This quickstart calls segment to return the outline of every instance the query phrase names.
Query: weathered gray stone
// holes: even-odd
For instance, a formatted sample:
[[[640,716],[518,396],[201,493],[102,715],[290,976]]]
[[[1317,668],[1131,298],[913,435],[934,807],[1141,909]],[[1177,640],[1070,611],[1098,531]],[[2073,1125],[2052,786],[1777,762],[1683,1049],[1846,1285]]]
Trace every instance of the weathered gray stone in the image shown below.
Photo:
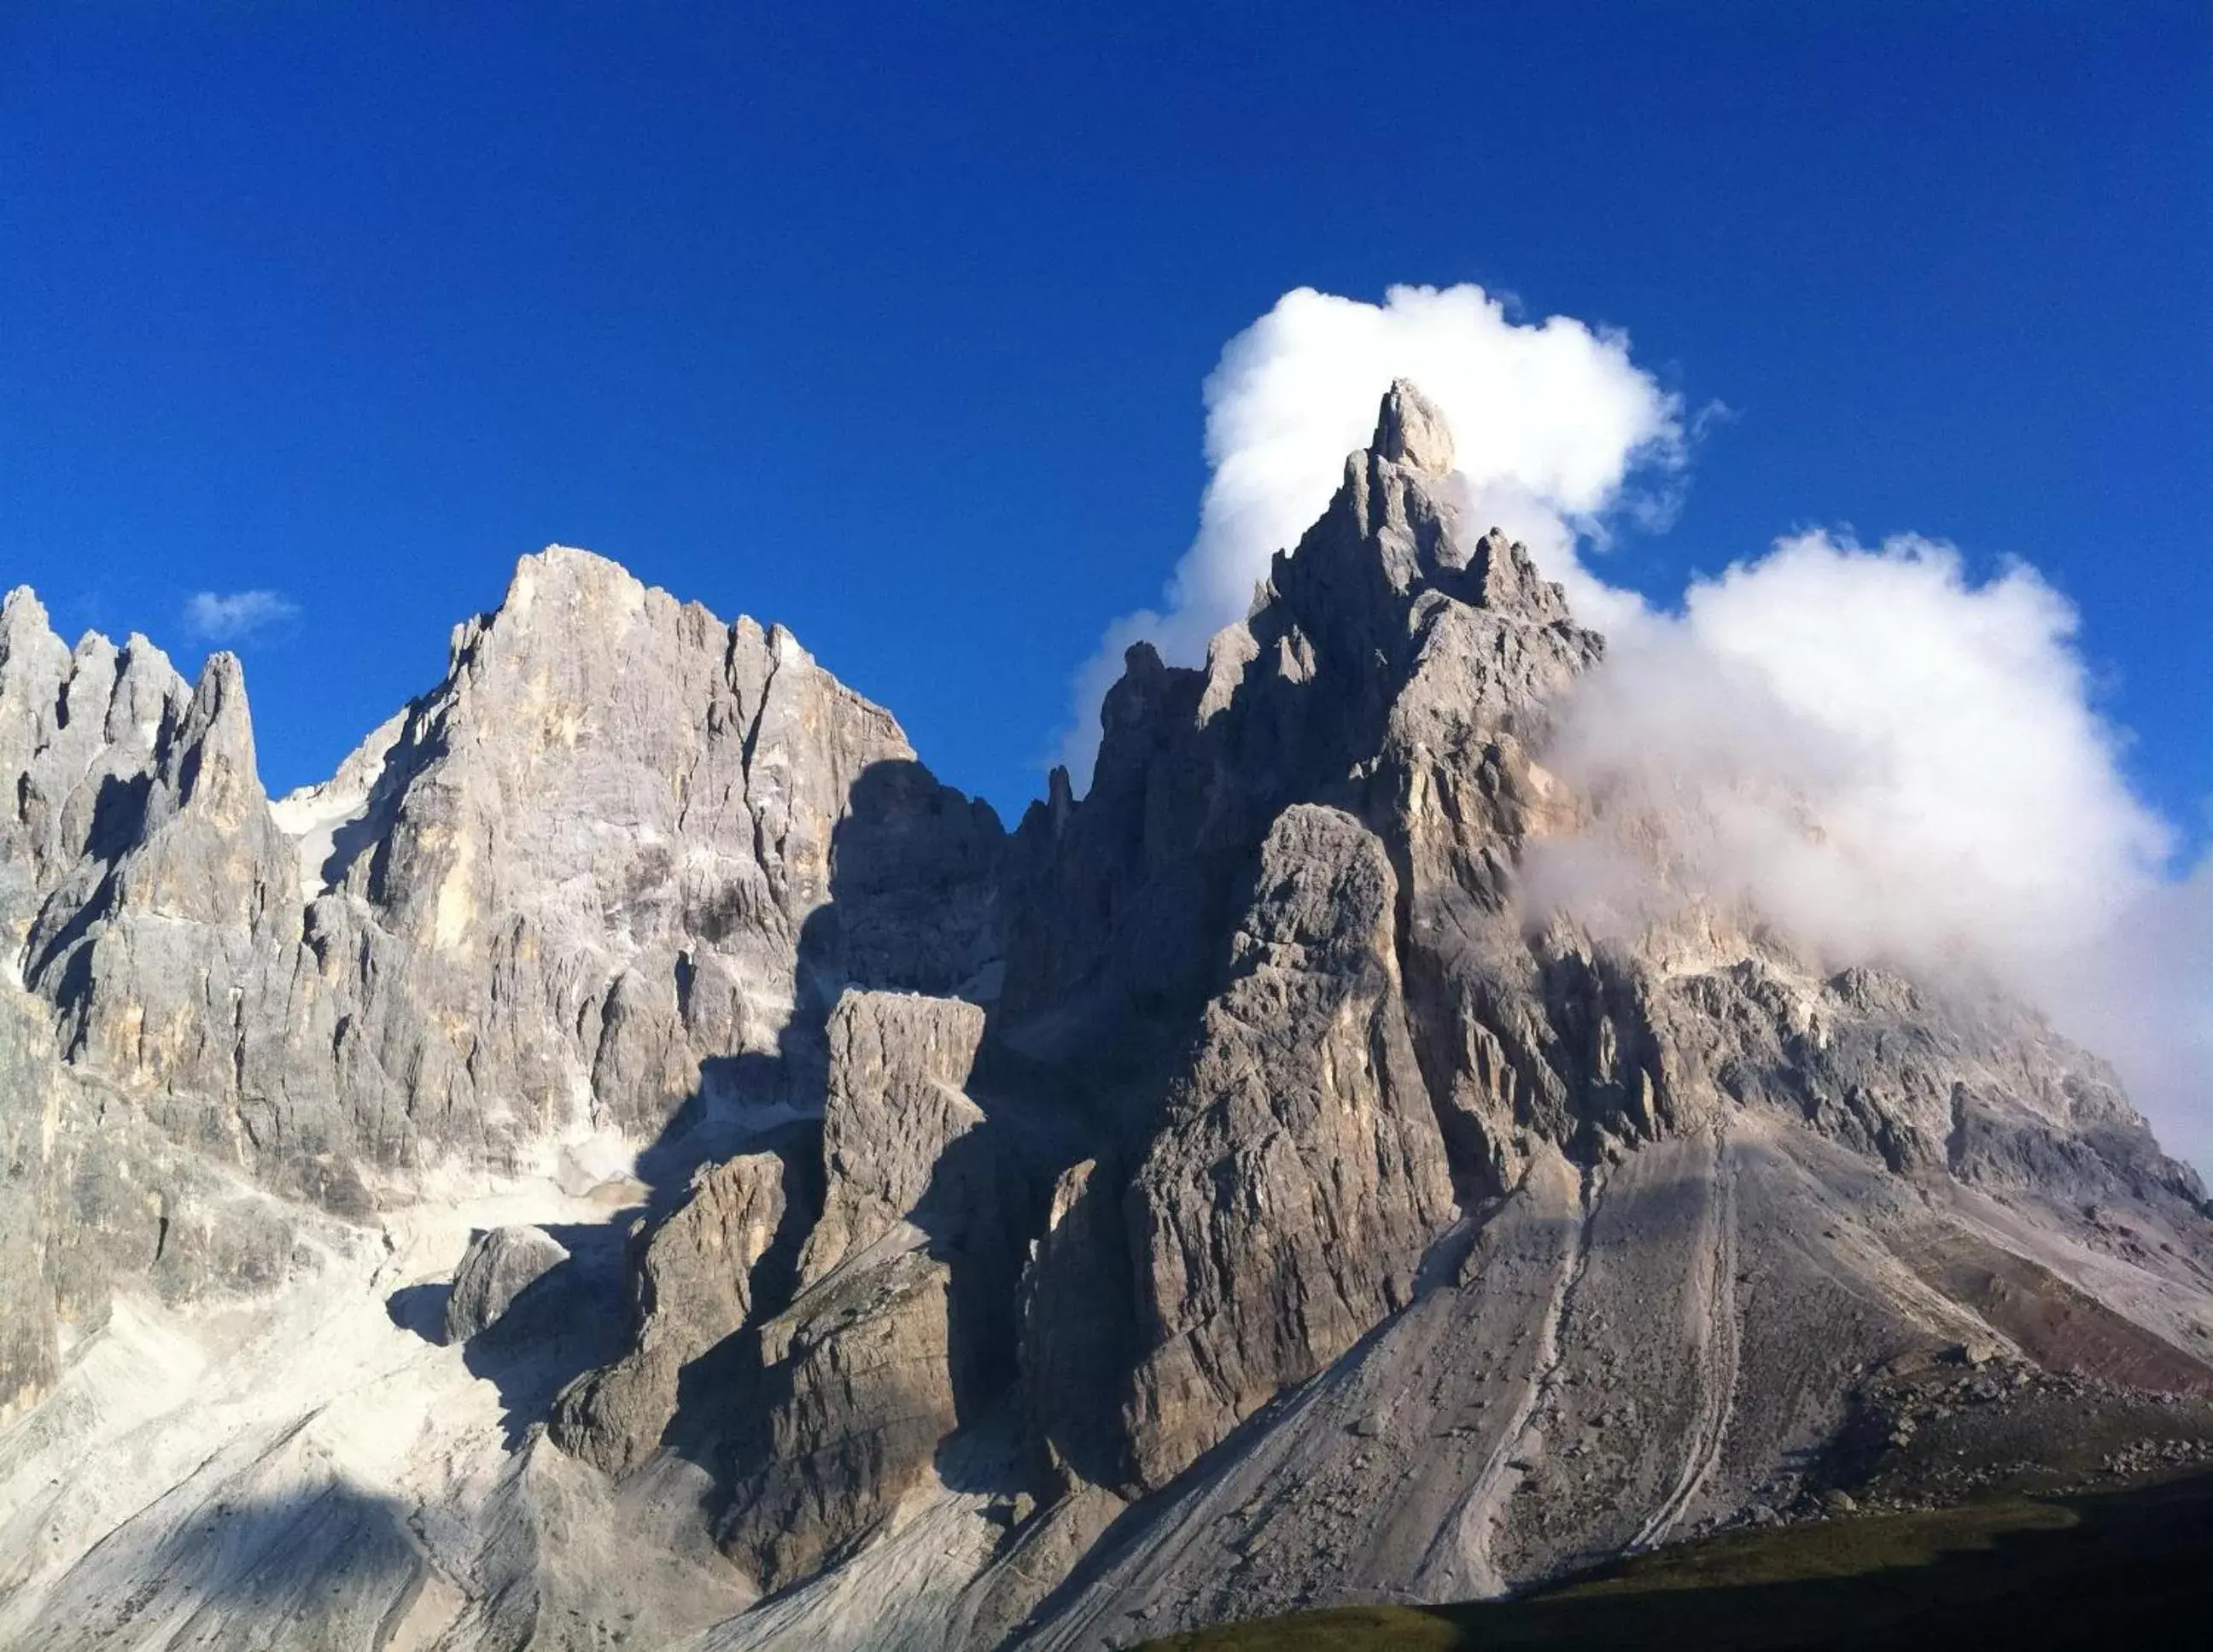
[[[910,994],[847,992],[828,1018],[829,1082],[823,1124],[824,1208],[801,1257],[802,1287],[827,1276],[849,1255],[869,1247],[930,1198],[953,1216],[961,1203],[955,1190],[936,1186],[948,1148],[984,1122],[985,1113],[964,1092],[984,1033],[984,1012],[972,1003]]]
[[[771,1250],[792,1241],[790,1216],[802,1213],[787,1194],[787,1167],[778,1154],[747,1154],[697,1171],[686,1201],[640,1236],[631,1260],[636,1324],[634,1348],[614,1363],[585,1375],[564,1394],[551,1430],[557,1444],[613,1474],[626,1473],[652,1454],[677,1412],[683,1369],[746,1326],[759,1295],[758,1277]]]
[[[491,1229],[474,1238],[456,1270],[445,1311],[445,1333],[448,1343],[463,1343],[492,1327],[530,1287],[570,1258],[568,1250],[540,1229],[527,1226],[509,1226]]]
[[[0,988],[0,1258],[6,1259],[0,1269],[0,1429],[40,1401],[58,1372],[58,1323],[53,1233],[56,1197],[47,1121],[61,1078],[50,1052],[49,1031],[22,994]]]
[[[1643,935],[1599,936],[1525,911],[1520,869],[1527,847],[1585,830],[1601,802],[1573,795],[1542,765],[1554,702],[1603,651],[1518,545],[1463,530],[1422,409],[1394,388],[1371,451],[1352,456],[1329,511],[1276,565],[1248,619],[1216,637],[1204,672],[1173,669],[1140,646],[1106,702],[1093,792],[1034,806],[1009,850],[1003,1040],[1100,1089],[1104,1149],[1124,1155],[1128,1254],[1061,1216],[1032,1271],[1099,1293],[1118,1264],[1131,1269],[1139,1339],[1124,1436],[1141,1485],[1159,1485],[1269,1395],[1411,1309],[1387,1289],[1358,1309],[1332,1288],[1306,1358],[1314,1287],[1307,1260],[1260,1278],[1316,1218],[1277,1209],[1277,1179],[1303,1181],[1290,1131],[1261,1105],[1186,1145],[1194,1073],[1235,1094],[1241,1023],[1288,1029],[1273,1058],[1292,1064],[1326,1042],[1283,1011],[1225,1018],[1224,1008],[1272,966],[1227,890],[1259,884],[1268,834],[1307,804],[1341,809],[1371,833],[1394,889],[1371,946],[1393,966],[1392,997],[1421,1073],[1417,1087],[1465,1209],[1480,1212],[1566,1164],[1594,1202],[1610,1172],[1624,1184],[1579,1263],[1612,1322],[1562,1353],[1557,1383],[1592,1383],[1628,1350],[1645,1350],[1696,1466],[1717,1350],[1734,1349],[1778,1393],[1843,1393],[1851,1360],[1804,1372],[1789,1308],[1757,1335],[1735,1309],[1665,1299],[1718,1271],[1760,1149],[1702,1155],[1687,1144],[1750,1112],[1870,1167],[1821,1159],[1820,1173],[1881,1212],[1903,1256],[1933,1254],[1885,1179],[1950,1178],[1989,1187],[2082,1242],[2082,1200],[2141,1200],[2176,1253],[2206,1254],[2192,1177],[2161,1155],[2098,1067],[2022,1015],[1862,970],[1824,978],[1757,917],[1702,911]],[[1414,1527],[1393,1526],[1398,1551],[1326,1544],[1324,1495],[1297,1475],[1275,1498],[1318,1545],[1280,1566],[1247,1567],[1258,1529],[1250,1509],[1222,1528],[1235,1551],[1199,1560],[1180,1512],[1156,1515],[1168,1598],[1245,1616],[1290,1603],[1250,1589],[1211,1598],[1196,1578],[1334,1576],[1356,1588],[1474,1590],[1619,1541],[1595,1504],[1533,1498],[1542,1517],[1473,1547],[1425,1586],[1399,1570]],[[1025,1292],[1023,1350],[1041,1375],[1025,1402],[1049,1459],[1104,1403],[1073,1384],[1042,1392],[1070,1312],[1036,1288]],[[1863,1314],[1860,1358],[1922,1321],[1929,1301],[1841,1228],[1805,1241],[1886,1307]],[[1836,1410],[1739,1393],[1730,1460],[1779,1462]],[[1479,1241],[1456,1274],[1472,1313],[1516,1316],[1557,1289]],[[1672,1501],[1653,1466],[1641,1520],[1666,1530],[1723,1483],[1700,1467]],[[1397,1435],[1371,1408],[1330,1436],[1356,1442]],[[1844,1311],[1809,1278],[1797,1289],[1811,1316]],[[1133,1601],[1121,1574],[1096,1589],[1115,1618]],[[1399,1071],[1383,1058],[1333,1064],[1338,1075]],[[1667,1314],[1702,1339],[1667,1353]],[[1679,1182],[1631,1196],[1665,1161]],[[1187,1516],[1204,1526],[1222,1508],[1206,1492]],[[1299,1093],[1301,1080],[1271,1077],[1267,1098]],[[1067,1637],[1106,1618],[1067,1613]],[[1382,1363],[1377,1393],[1405,1380]]]
[[[805,1576],[871,1532],[932,1470],[941,1443],[1007,1381],[1011,1341],[1021,1180],[991,1136],[984,1110],[964,1092],[983,1032],[982,1011],[964,1002],[901,994],[847,992],[829,1019],[830,1075],[823,1126],[824,1209],[800,1260],[798,1296],[759,1332],[765,1415],[724,1529],[723,1543],[769,1588]]]
[[[120,649],[90,633],[72,650],[50,631],[45,609],[27,588],[17,588],[0,607],[0,780],[7,783],[13,807],[0,810],[0,917],[9,948],[19,948],[48,893],[88,859],[102,860],[121,842],[136,835],[158,747],[183,717],[191,691],[158,649],[135,634]]]
[[[1253,896],[1231,944],[1230,984],[1205,1008],[1197,1052],[1170,1087],[1161,1128],[1131,1185],[1128,1208],[1144,1348],[1129,1411],[1133,1460],[1143,1483],[1160,1486],[1277,1392],[1317,1373],[1381,1318],[1409,1303],[1422,1251],[1454,1214],[1442,1143],[1405,1030],[1390,936],[1396,886],[1381,844],[1349,814],[1301,804],[1280,815],[1262,850]]]
[[[1000,833],[995,818],[929,779],[891,718],[823,674],[786,631],[716,621],[589,554],[556,548],[521,562],[501,609],[458,629],[447,679],[373,736],[331,783],[271,806],[260,794],[238,662],[216,655],[190,695],[149,647],[62,649],[27,593],[15,597],[0,634],[0,770],[21,800],[0,900],[27,937],[30,984],[56,1004],[70,1060],[140,1092],[197,1145],[256,1163],[265,1180],[366,1215],[363,1183],[447,1156],[499,1167],[527,1161],[555,1132],[584,1123],[648,1141],[686,1099],[803,1103],[819,1070],[808,1030],[844,976],[948,990],[988,978],[997,949],[991,887]],[[850,911],[802,936],[843,892]]]
[[[238,663],[218,655],[189,687],[143,639],[64,645],[27,592],[0,605],[0,937],[25,986],[0,985],[0,1422],[74,1377],[60,1350],[125,1301],[271,1302],[322,1256],[375,1254],[454,1173],[555,1172],[569,1198],[651,1203],[630,1247],[631,1345],[548,1405],[582,1355],[607,1359],[619,1326],[497,1319],[561,1250],[529,1230],[480,1242],[453,1293],[457,1332],[502,1325],[465,1362],[498,1385],[512,1452],[491,1498],[414,1527],[451,1559],[418,1590],[405,1541],[390,1584],[299,1604],[334,1625],[453,1586],[467,1598],[424,1632],[453,1647],[583,1643],[627,1620],[625,1569],[689,1543],[642,1618],[682,1639],[746,1588],[704,1532],[771,1588],[840,1569],[713,1631],[712,1644],[1083,1645],[1335,1596],[1436,1599],[1495,1592],[1803,1493],[1789,1479],[1832,1446],[1855,1385],[1921,1350],[1998,1347],[2097,1383],[2213,1387],[2213,1224],[2106,1072],[2018,1007],[1885,970],[1825,970],[1760,916],[1692,899],[1600,934],[1531,898],[1530,859],[1607,833],[1661,887],[1672,823],[1570,787],[1547,767],[1556,705],[1604,651],[1520,545],[1467,521],[1437,409],[1400,382],[1327,508],[1192,670],[1131,647],[1085,799],[1058,773],[1015,835],[917,764],[893,720],[824,674],[783,631],[719,621],[576,551],[524,558],[499,609],[457,630],[447,674],[317,787],[271,804],[261,794]],[[241,1551],[171,1540],[165,1497],[47,1603],[136,1598],[143,1567]],[[333,1541],[387,1522],[334,1503]],[[304,1436],[282,1474],[320,1485]],[[579,1245],[572,1284],[614,1257]]]
[[[931,1256],[917,1229],[887,1234],[815,1283],[760,1332],[765,1405],[761,1439],[746,1456],[752,1470],[740,1481],[722,1534],[724,1547],[768,1590],[807,1576],[865,1539],[931,1471],[940,1443],[960,1424],[949,1265]]]
[[[1454,469],[1454,446],[1450,430],[1441,411],[1413,384],[1404,379],[1394,381],[1383,399],[1373,448],[1382,458],[1442,477]]]
[[[1058,1481],[1122,1489],[1133,1483],[1127,1440],[1119,1416],[1126,1381],[1138,1354],[1136,1306],[1121,1201],[1122,1183],[1097,1161],[1087,1158],[1062,1173],[1053,1191],[1045,1233],[1034,1242],[1021,1286],[1020,1362],[1024,1422],[1044,1469]]]

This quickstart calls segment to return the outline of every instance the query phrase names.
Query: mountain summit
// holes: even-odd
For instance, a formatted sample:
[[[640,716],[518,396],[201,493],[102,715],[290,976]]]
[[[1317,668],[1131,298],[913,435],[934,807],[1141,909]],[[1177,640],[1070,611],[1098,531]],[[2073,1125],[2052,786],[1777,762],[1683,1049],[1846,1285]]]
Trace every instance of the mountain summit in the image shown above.
[[[0,917],[18,971],[0,990],[0,1638],[13,1645],[558,1647],[1094,1647],[1308,1602],[1492,1595],[1693,1533],[1863,1499],[1959,1490],[1962,1461],[2027,1471],[2100,1429],[2213,1430],[2213,1221],[2104,1069],[2016,1004],[1875,967],[1828,971],[1760,914],[1687,902],[1634,934],[1599,933],[1530,898],[1524,857],[1606,817],[1545,767],[1557,707],[1605,649],[1518,543],[1466,521],[1442,417],[1401,381],[1326,509],[1194,668],[1137,645],[1105,704],[1094,782],[1080,801],[1062,773],[1014,830],[929,774],[890,715],[839,685],[783,628],[721,620],[571,549],[524,558],[500,607],[456,629],[448,672],[316,787],[271,803],[257,780],[241,673],[222,655],[189,686],[143,639],[64,645],[27,591],[0,618]]]
[[[1393,381],[1381,405],[1376,433],[1369,446],[1380,457],[1440,475],[1451,472],[1455,456],[1451,434],[1441,411],[1409,381]]]

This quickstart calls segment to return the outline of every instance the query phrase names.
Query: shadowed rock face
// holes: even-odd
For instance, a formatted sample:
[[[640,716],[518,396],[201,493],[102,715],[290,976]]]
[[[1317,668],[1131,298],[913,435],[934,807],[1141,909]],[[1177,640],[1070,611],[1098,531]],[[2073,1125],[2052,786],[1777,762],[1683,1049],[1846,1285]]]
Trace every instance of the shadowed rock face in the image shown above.
[[[534,1228],[522,1226],[497,1228],[479,1236],[471,1246],[456,1272],[446,1308],[445,1332],[448,1343],[464,1342],[494,1326],[536,1281],[569,1259],[569,1253],[551,1236]]]
[[[203,1533],[224,1496],[309,1499],[320,1542],[363,1547],[352,1571],[302,1555],[271,1574],[310,1643],[355,1644],[366,1612],[439,1646],[593,1645],[625,1624],[708,1646],[1094,1646],[1306,1601],[1492,1594],[1818,1490],[1877,1373],[1952,1345],[2097,1382],[2213,1393],[2213,1238],[2194,1177],[2164,1156],[2106,1071],[2021,1009],[1872,969],[1826,972],[1753,914],[1688,902],[1640,935],[1602,937],[1525,905],[1520,870],[1532,846],[1611,821],[1545,771],[1552,704],[1604,650],[1518,545],[1462,519],[1449,431],[1417,389],[1393,385],[1328,508],[1194,669],[1131,648],[1084,799],[1059,774],[1015,834],[918,765],[891,717],[836,683],[782,630],[722,623],[576,551],[525,558],[500,608],[458,629],[446,678],[374,734],[326,784],[272,804],[260,792],[238,663],[219,655],[189,687],[143,639],[64,647],[27,592],[0,612],[0,920],[23,984],[0,983],[0,1507],[62,1495],[27,1479],[103,1426],[102,1320],[149,1296],[271,1314],[371,1278],[403,1340],[430,1280],[376,1263],[473,1177],[558,1178],[566,1226],[495,1228],[466,1257],[443,1310],[462,1336],[491,1324],[445,1412],[497,1387],[481,1459],[379,1472],[436,1573],[386,1541],[387,1501],[327,1500],[333,1423],[311,1453],[238,1423],[150,1515],[85,1514],[76,1558],[52,1549],[55,1515],[0,1516],[0,1562],[34,1581],[0,1605],[0,1633],[135,1586],[134,1566],[210,1576]],[[500,1315],[560,1265],[559,1314]],[[260,1596],[186,1614],[211,1633]]]
[[[775,1289],[766,1275],[772,1250],[790,1250],[805,1203],[786,1192],[792,1173],[779,1154],[747,1153],[695,1171],[686,1200],[656,1226],[635,1230],[631,1270],[635,1346],[618,1361],[582,1377],[563,1395],[552,1431],[558,1444],[611,1474],[625,1474],[653,1455],[680,1408],[683,1369],[747,1326],[757,1300]]]
[[[985,1017],[980,1007],[964,1002],[903,994],[854,992],[842,997],[828,1020],[830,1064],[823,1124],[825,1204],[800,1259],[800,1283],[803,1289],[829,1275],[848,1257],[875,1243],[934,1195],[939,1206],[958,1207],[954,1190],[933,1186],[948,1149],[985,1121],[983,1112],[965,1093],[982,1040]]]
[[[759,1417],[738,1454],[742,1476],[723,1534],[724,1545],[771,1588],[803,1576],[893,1516],[899,1500],[930,1478],[946,1440],[1004,1388],[1012,1332],[1014,1265],[1025,1220],[1022,1173],[997,1141],[986,1112],[966,1093],[985,1029],[982,1010],[965,1002],[902,994],[848,991],[829,1017],[830,1070],[822,1131],[825,1205],[800,1258],[796,1297],[759,1329]]]

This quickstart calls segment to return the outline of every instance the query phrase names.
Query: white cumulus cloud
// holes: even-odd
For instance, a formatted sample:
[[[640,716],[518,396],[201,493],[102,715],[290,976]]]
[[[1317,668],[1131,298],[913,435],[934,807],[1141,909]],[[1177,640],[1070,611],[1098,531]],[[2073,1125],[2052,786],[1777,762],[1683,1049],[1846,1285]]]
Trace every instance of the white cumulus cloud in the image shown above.
[[[279,593],[270,589],[251,589],[226,594],[203,591],[193,594],[184,605],[183,619],[189,632],[200,640],[218,643],[239,640],[298,613],[296,605]]]
[[[1817,532],[1780,540],[1765,557],[1690,586],[1679,614],[1624,613],[1610,627],[1609,655],[1572,704],[1551,760],[1571,780],[1695,802],[1711,831],[1692,863],[1709,890],[1753,895],[1769,914],[1837,953],[1861,960],[1883,954],[1928,963],[1965,954],[2011,962],[2085,944],[2157,881],[2173,839],[2167,825],[2133,796],[2116,766],[2120,738],[2091,709],[2071,605],[2025,564],[1978,585],[1950,546],[1904,536],[1871,549]]]
[[[2120,911],[2090,944],[2045,962],[2028,989],[2064,1032],[2112,1060],[2135,1102],[2151,1118],[2163,1144],[2213,1179],[2213,853],[2207,854],[2187,876],[2151,886]]]
[[[1529,864],[1529,897],[1602,924],[1634,924],[1664,900],[1692,895],[1746,902],[1831,965],[1872,961],[1994,978],[2112,1060],[2171,1149],[2213,1163],[2204,1083],[2213,1063],[2213,874],[2174,882],[2165,873],[2176,834],[2131,791],[2119,765],[2124,736],[2097,714],[2076,642],[2076,610],[2033,570],[2018,563],[1978,583],[1953,547],[1905,535],[1873,548],[1819,532],[1781,539],[1764,557],[1690,586],[1676,613],[1627,607],[1611,622],[1608,656],[1566,706],[1548,760],[1566,779],[1661,828],[1672,863],[1669,890],[1655,885],[1643,855],[1596,835],[1538,847]]]
[[[1572,552],[1578,533],[1595,531],[1640,466],[1661,479],[1681,468],[1686,438],[1679,401],[1631,361],[1626,337],[1558,315],[1532,325],[1510,320],[1504,304],[1476,285],[1392,288],[1381,305],[1299,288],[1228,342],[1204,388],[1210,479],[1202,500],[1198,533],[1169,580],[1161,607],[1117,619],[1076,681],[1074,716],[1061,752],[1080,788],[1096,750],[1099,702],[1120,672],[1123,649],[1144,637],[1174,663],[1199,664],[1213,632],[1243,617],[1275,551],[1289,547],[1322,511],[1340,480],[1345,455],[1367,445],[1382,394],[1395,377],[1413,377],[1450,421],[1474,512],[1519,536],[1589,609],[1603,603],[1603,589],[1582,576]]]

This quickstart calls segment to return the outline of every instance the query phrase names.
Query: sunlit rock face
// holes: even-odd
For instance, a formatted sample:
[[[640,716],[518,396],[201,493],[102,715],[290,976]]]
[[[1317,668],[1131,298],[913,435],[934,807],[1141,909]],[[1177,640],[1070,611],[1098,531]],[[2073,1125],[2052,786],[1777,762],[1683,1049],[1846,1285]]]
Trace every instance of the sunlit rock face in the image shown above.
[[[220,654],[188,685],[144,639],[64,644],[27,591],[0,609],[0,1642],[57,1648],[115,1600],[160,1601],[164,1644],[281,1643],[432,1646],[1099,1646],[1305,1601],[1491,1594],[1818,1491],[1881,1375],[1956,1345],[1990,1366],[2188,1397],[2213,1390],[2213,1238],[2193,1177],[2164,1156],[2106,1071],[2015,1004],[1881,968],[1828,969],[1761,915],[1673,893],[1640,928],[1597,930],[1530,899],[1525,856],[1603,822],[1666,889],[1673,821],[1572,790],[1545,766],[1557,706],[1605,649],[1519,545],[1463,518],[1450,431],[1416,387],[1395,384],[1328,507],[1193,669],[1131,649],[1084,798],[1059,774],[1015,833],[923,768],[890,716],[838,684],[783,629],[721,621],[576,550],[525,558],[498,609],[457,628],[446,676],[370,735],[328,783],[273,802],[261,791],[241,667]]]
[[[954,990],[991,967],[996,950],[988,884],[1000,836],[991,814],[930,781],[892,718],[824,674],[785,631],[716,621],[589,554],[557,548],[521,562],[501,608],[457,629],[446,680],[373,735],[331,782],[271,805],[259,789],[241,669],[218,655],[189,692],[143,643],[62,649],[27,594],[11,599],[0,677],[18,808],[8,863],[28,985],[55,1005],[67,1058],[140,1094],[177,1130],[271,1183],[360,1214],[366,1184],[442,1160],[516,1168],[576,1137],[603,1132],[649,1143],[683,1102],[776,1106],[819,1080],[818,1023],[852,958],[862,973]],[[850,829],[848,910],[832,914],[833,837]],[[945,892],[945,910],[913,923],[898,907],[915,884]]]

